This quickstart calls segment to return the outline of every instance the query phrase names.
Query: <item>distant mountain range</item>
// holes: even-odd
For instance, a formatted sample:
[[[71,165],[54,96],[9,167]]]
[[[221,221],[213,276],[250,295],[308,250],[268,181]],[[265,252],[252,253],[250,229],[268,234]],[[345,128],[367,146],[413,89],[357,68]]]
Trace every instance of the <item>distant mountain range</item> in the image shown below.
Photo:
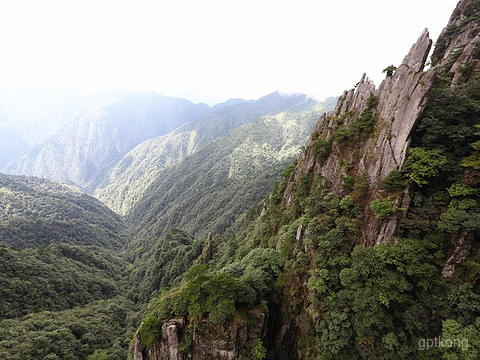
[[[273,93],[256,100],[231,99],[211,108],[204,104],[194,104],[184,99],[161,96],[153,92],[115,91],[88,93],[71,91],[63,92],[34,88],[27,91],[23,103],[20,90],[14,88],[10,90],[0,89],[4,97],[0,104],[1,149],[0,164],[3,173],[37,176],[75,185],[98,197],[118,213],[125,214],[142,196],[147,187],[154,182],[162,170],[173,165],[210,142],[225,135],[231,130],[269,114],[274,114],[301,104],[308,104],[313,106],[316,102],[302,94],[288,95]],[[314,126],[312,122],[303,124],[307,127]]]
[[[301,150],[301,145],[308,136],[321,111],[324,107],[312,100],[302,98],[297,104],[282,111],[263,116],[232,130],[228,134],[212,141],[176,165],[158,173],[147,188],[142,191],[142,197],[135,202],[127,217],[129,221],[138,225],[143,237],[147,232],[154,237],[164,234],[169,228],[178,227],[196,235],[200,232],[204,237],[209,232],[223,233],[235,220],[237,216],[262,199],[271,189],[274,179],[278,178],[285,166],[295,158]],[[109,203],[104,197],[99,198]]]
[[[129,210],[140,198],[149,185],[153,183],[161,174],[162,170],[175,164],[213,141],[226,135],[231,131],[254,121],[267,114],[275,114],[297,106],[310,106],[314,108],[317,103],[303,95],[287,97],[274,93],[254,101],[229,101],[225,104],[233,102],[233,105],[216,106],[207,114],[197,121],[186,123],[169,134],[144,141],[128,153],[118,162],[114,166],[94,193],[100,199],[113,209],[121,214],[126,214]],[[296,139],[295,145],[299,144],[306,135],[305,130],[309,130],[314,124],[310,121],[305,121],[299,125],[302,130],[293,132],[290,136]],[[264,139],[266,143],[272,138],[275,146],[283,144],[285,139],[275,136],[268,139]],[[217,152],[214,147],[219,145],[214,145],[208,149],[209,155],[204,160],[210,160]],[[274,123],[279,126],[277,130],[282,132],[280,123]],[[178,180],[182,178],[181,174],[176,176]],[[233,141],[232,137],[224,141]],[[226,151],[223,155],[230,154]],[[194,167],[199,168],[200,164]],[[267,128],[259,124],[263,128]]]
[[[110,91],[93,95],[76,107],[69,108],[62,122],[56,121],[58,129],[43,141],[34,145],[28,152],[13,160],[1,170],[6,173],[38,176],[75,184],[89,191],[93,190],[108,170],[130,150],[145,140],[168,133],[184,123],[199,118],[211,109],[205,104],[195,105],[184,99],[165,97],[152,92]],[[16,120],[21,123],[21,119]],[[28,138],[28,134],[23,135]]]
[[[146,92],[113,91],[90,94],[70,92],[60,93],[50,90],[43,94],[35,89],[22,100],[20,92],[13,91],[0,100],[0,167],[0,240],[0,354],[8,359],[86,357],[122,359],[152,294],[181,281],[183,275],[203,252],[205,237],[233,236],[237,229],[243,229],[247,209],[254,214],[285,166],[297,156],[320,115],[333,107],[334,99],[320,103],[302,94],[286,95],[276,92],[255,100],[232,99],[212,107]]]
[[[137,360],[182,359],[476,359],[480,358],[480,200],[480,35],[480,0],[461,0],[437,41],[428,70],[424,67],[433,42],[425,29],[398,67],[392,66],[378,88],[365,76],[339,98],[320,103],[302,95],[270,94],[255,101],[235,99],[210,107],[146,92],[114,91],[91,94],[66,92],[56,97],[55,92],[7,93],[0,96],[0,161],[10,161],[1,171],[35,174],[65,182],[20,175],[0,174],[0,358],[7,360],[42,359],[133,359]],[[438,339],[452,340],[452,346],[429,346],[426,337]]]

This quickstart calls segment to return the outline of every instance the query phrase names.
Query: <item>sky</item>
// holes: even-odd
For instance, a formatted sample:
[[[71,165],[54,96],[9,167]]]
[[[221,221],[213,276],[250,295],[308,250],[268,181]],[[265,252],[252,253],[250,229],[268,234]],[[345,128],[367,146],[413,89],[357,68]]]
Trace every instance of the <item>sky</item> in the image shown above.
[[[430,37],[435,41],[457,4],[457,0],[289,0],[52,0],[1,0],[0,5],[0,84],[30,84],[58,88],[75,88],[91,90],[120,89],[155,91],[163,95],[182,97],[197,103],[202,102],[212,105],[233,98],[256,99],[274,91],[305,93],[320,100],[330,96],[335,96],[354,86],[365,71],[378,87],[384,76],[381,71],[390,64],[399,65],[425,27],[430,30]]]

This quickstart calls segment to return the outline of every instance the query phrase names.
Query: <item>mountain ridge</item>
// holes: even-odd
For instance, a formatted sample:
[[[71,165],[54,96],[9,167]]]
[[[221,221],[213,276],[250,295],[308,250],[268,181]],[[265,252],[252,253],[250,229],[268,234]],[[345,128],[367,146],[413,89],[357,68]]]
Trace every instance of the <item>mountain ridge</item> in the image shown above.
[[[73,183],[84,188],[91,192],[111,166],[136,145],[149,138],[170,132],[185,122],[198,118],[211,109],[205,104],[195,105],[184,99],[163,96],[152,92],[110,91],[101,94],[74,111],[57,131],[44,142],[4,167],[2,171],[9,173],[18,173],[49,178],[60,181]]]
[[[244,101],[228,106],[224,106],[195,121],[184,124],[170,133],[163,136],[147,140],[134,148],[112,168],[111,172],[107,175],[94,194],[113,209],[123,215],[127,214],[129,210],[140,198],[142,193],[161,173],[167,167],[171,166],[205,146],[210,142],[227,134],[231,131],[264,115],[288,109],[294,106],[307,106],[316,102],[307,99],[305,95],[289,96],[283,96],[278,93],[273,93],[254,101]]]
[[[119,250],[126,242],[126,238],[122,234],[125,228],[121,218],[96,199],[78,190],[49,180],[31,177],[12,175],[5,175],[0,173],[0,244],[18,248],[35,247],[56,242],[65,242],[80,245],[97,245],[113,250]]]
[[[149,312],[137,332],[131,352],[135,360],[155,359],[305,359],[318,358],[341,359],[478,358],[480,352],[471,346],[431,347],[422,346],[426,339],[459,339],[470,344],[480,341],[478,309],[480,305],[478,268],[480,243],[480,158],[479,154],[480,84],[480,4],[478,0],[461,0],[437,43],[430,70],[423,70],[431,42],[425,30],[400,66],[390,71],[378,89],[364,75],[355,88],[344,93],[333,112],[321,116],[303,152],[284,172],[282,182],[270,193],[260,214],[235,238],[205,241],[204,254],[177,285],[151,299]]]

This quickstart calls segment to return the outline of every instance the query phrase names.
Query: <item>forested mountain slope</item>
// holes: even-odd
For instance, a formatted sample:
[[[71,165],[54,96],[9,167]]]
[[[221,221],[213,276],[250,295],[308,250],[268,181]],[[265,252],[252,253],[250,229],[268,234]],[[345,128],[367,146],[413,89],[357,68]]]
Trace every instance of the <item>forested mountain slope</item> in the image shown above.
[[[46,310],[52,311],[69,309],[79,305],[84,305],[99,299],[107,299],[122,294],[119,284],[125,274],[126,262],[117,254],[112,251],[92,246],[85,247],[62,243],[39,247],[20,250],[0,246],[1,271],[0,278],[1,285],[0,292],[0,318],[10,318]]]
[[[96,351],[100,353],[120,353],[120,359],[124,358],[126,332],[130,327],[126,325],[133,309],[133,304],[124,298],[127,272],[127,263],[118,251],[129,241],[124,233],[125,227],[120,217],[96,199],[77,190],[45,179],[0,174],[0,358],[5,359],[47,359],[66,358],[85,359]]]
[[[95,94],[74,90],[57,90],[34,86],[2,85],[0,89],[0,169],[10,162],[36,145],[40,144],[60,128],[68,123],[71,115]]]
[[[125,329],[130,328],[135,321],[130,316],[134,306],[123,297],[119,296],[111,299],[94,301],[85,306],[61,311],[46,311],[31,313],[20,318],[4,319],[0,322],[0,355],[3,360],[48,359],[111,359],[119,360],[126,359],[125,348],[129,346],[122,341],[131,334],[125,334]]]
[[[480,338],[480,275],[479,271],[480,231],[479,129],[480,123],[480,1],[461,0],[438,40],[432,58],[432,67],[425,71],[424,67],[432,42],[425,30],[398,67],[392,67],[378,89],[364,76],[356,87],[341,97],[334,111],[321,117],[297,161],[284,172],[284,179],[270,195],[259,217],[252,222],[232,241],[208,241],[197,262],[176,285],[152,298],[149,313],[136,335],[132,353],[134,359],[358,359],[431,359],[478,358]],[[427,347],[428,343],[440,345]]]
[[[264,116],[232,130],[226,135],[212,141],[176,165],[161,172],[127,217],[127,222],[135,231],[132,242],[127,248],[128,259],[133,263],[130,275],[131,284],[135,284],[135,290],[131,291],[130,298],[142,303],[148,300],[151,293],[173,284],[191,265],[201,252],[209,233],[227,236],[233,235],[236,229],[242,226],[244,221],[243,213],[262,200],[271,189],[286,164],[294,158],[301,149],[300,145],[308,135],[319,114],[328,109],[327,105],[303,98],[301,102],[281,112]],[[218,240],[218,235],[213,237]]]
[[[12,174],[32,175],[75,184],[92,192],[113,165],[129,151],[144,140],[168,133],[186,122],[198,119],[210,110],[208,106],[203,104],[195,105],[184,99],[165,97],[152,92],[112,91],[100,93],[87,101],[69,115],[63,126],[43,142],[5,166],[2,171]]]
[[[121,218],[96,199],[79,191],[46,179],[22,176],[15,176],[0,174],[0,245],[7,245],[17,248],[33,247],[58,242],[62,242],[80,245],[97,245],[109,249],[120,249],[126,241],[123,235],[124,226]]]
[[[138,238],[163,235],[169,228],[178,227],[193,235],[206,236],[208,232],[222,233],[235,221],[235,217],[247,210],[249,206],[261,200],[271,188],[273,179],[280,173],[285,164],[297,155],[300,150],[302,141],[307,137],[324,106],[312,100],[306,100],[284,111],[263,117],[232,130],[228,134],[209,143],[183,161],[161,173],[133,208],[127,218],[130,224],[140,230]]]
[[[255,101],[233,100],[213,107],[213,111],[196,121],[186,123],[167,135],[147,140],[136,147],[122,158],[113,168],[103,181],[95,192],[96,196],[114,210],[121,214],[127,214],[135,203],[140,199],[148,187],[159,177],[163,175],[163,169],[173,165],[215,139],[225,135],[231,130],[268,114],[274,114],[301,104],[312,104],[312,100],[301,94],[293,95],[285,95],[278,93],[272,93]],[[328,106],[328,102],[323,106]]]

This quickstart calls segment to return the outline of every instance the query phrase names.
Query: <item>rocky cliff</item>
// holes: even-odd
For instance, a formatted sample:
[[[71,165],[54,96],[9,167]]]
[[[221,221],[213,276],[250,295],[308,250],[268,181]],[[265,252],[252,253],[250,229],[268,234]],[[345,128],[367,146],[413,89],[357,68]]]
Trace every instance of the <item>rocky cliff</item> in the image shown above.
[[[447,348],[419,353],[418,338],[466,335],[480,318],[459,308],[475,302],[480,308],[480,296],[478,292],[480,241],[480,145],[479,137],[480,99],[477,92],[480,83],[479,0],[464,0],[459,2],[433,53],[431,67],[424,70],[432,43],[427,30],[423,31],[400,65],[385,68],[386,78],[378,88],[364,74],[356,86],[342,95],[333,111],[321,116],[304,150],[295,163],[285,170],[283,180],[266,200],[261,216],[248,227],[242,243],[229,260],[214,262],[230,250],[226,244],[222,255],[214,255],[207,271],[210,276],[232,277],[241,282],[243,277],[241,262],[255,251],[269,250],[278,254],[279,272],[269,282],[275,297],[266,299],[273,322],[268,320],[265,336],[258,337],[265,351],[249,358],[294,359],[328,358],[337,359],[379,359],[438,358],[458,355]],[[178,359],[176,340],[167,342],[169,321],[164,317],[156,328],[159,333],[151,349],[169,349],[160,355],[143,350],[142,359]],[[195,344],[206,343],[211,352],[198,358],[231,359],[230,354],[222,353],[209,334],[218,339],[223,336],[212,329],[211,333],[196,333]],[[180,290],[175,290],[158,301],[157,307],[165,307]],[[188,313],[196,310],[191,307],[177,311]],[[233,327],[229,336],[240,339]],[[480,352],[461,355],[475,358]],[[239,303],[247,301],[238,293]],[[185,282],[182,286],[187,289],[191,283]],[[192,355],[199,351],[195,346]]]
[[[285,193],[286,204],[291,204],[294,194],[293,189],[297,187],[303,174],[323,174],[325,183],[337,194],[342,193],[344,177],[355,177],[363,174],[367,174],[370,187],[369,197],[363,203],[368,204],[371,200],[386,197],[382,181],[391,172],[402,168],[410,144],[412,132],[418,122],[427,103],[428,95],[440,70],[448,69],[448,75],[452,80],[450,85],[454,87],[467,70],[471,75],[479,67],[478,52],[479,35],[477,22],[469,21],[469,14],[472,10],[472,1],[460,1],[447,26],[440,36],[437,47],[432,57],[435,65],[424,71],[432,43],[426,28],[398,67],[387,74],[386,78],[377,89],[365,74],[353,89],[346,91],[339,100],[335,110],[321,117],[315,128],[315,137],[311,137],[307,145],[307,151],[301,154],[294,179]],[[365,206],[361,237],[357,243],[371,245],[395,241],[395,234],[401,213],[387,221],[380,221],[367,206]],[[314,144],[318,137],[331,141],[331,149],[326,159],[319,163]],[[371,116],[372,126],[368,134],[358,135],[362,130],[355,127],[354,122],[367,113]],[[408,208],[410,200],[407,191],[395,199],[395,206],[403,209]],[[348,134],[348,131],[356,131],[356,134]],[[368,99],[372,99],[372,103],[368,105]]]
[[[219,359],[232,360],[242,358],[249,359],[248,355],[255,346],[255,340],[264,338],[266,330],[267,314],[259,309],[251,309],[242,316],[236,316],[222,324],[213,324],[206,320],[202,320],[197,323],[193,323],[184,318],[176,318],[163,322],[159,326],[159,338],[147,352],[142,346],[142,340],[139,332],[137,332],[133,346],[133,360],[140,360],[154,359],[187,360]]]

